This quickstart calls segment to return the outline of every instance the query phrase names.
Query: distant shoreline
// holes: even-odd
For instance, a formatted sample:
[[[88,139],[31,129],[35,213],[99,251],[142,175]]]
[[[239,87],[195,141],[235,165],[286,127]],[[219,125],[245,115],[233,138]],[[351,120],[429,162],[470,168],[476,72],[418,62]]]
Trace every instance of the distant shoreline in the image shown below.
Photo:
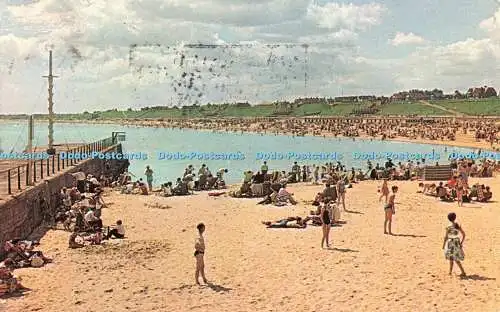
[[[220,129],[210,129],[183,127],[184,128],[174,127],[164,127],[164,120],[146,119],[140,120],[118,119],[103,119],[99,120],[55,120],[56,123],[90,124],[116,125],[125,126],[134,126],[152,128],[184,129],[188,129],[202,131],[210,131],[220,133],[247,133],[272,135],[273,133],[267,133],[248,130],[242,131],[235,131]],[[456,141],[446,141],[422,139],[410,139],[405,137],[387,138],[384,140],[389,141],[407,143],[413,143],[431,145],[442,145],[452,147],[456,147],[476,149],[480,149],[486,151],[498,152],[498,149],[492,148],[486,141],[475,141],[465,140],[466,138],[458,136]],[[370,137],[365,135],[354,137],[340,136],[335,136],[330,134],[320,135],[316,135],[308,133],[304,136],[310,136],[330,138],[334,137],[348,139],[367,140],[374,139],[372,140],[382,141],[382,139],[378,137]],[[19,119],[3,119],[10,122],[19,122]],[[291,133],[279,133],[275,135],[294,135]],[[184,119],[186,121],[199,119],[197,118]],[[439,116],[439,118],[455,118],[453,117],[447,117]],[[380,116],[373,116],[373,118],[384,118]],[[496,117],[499,121],[500,117],[496,116]],[[366,118],[370,118],[368,115]]]

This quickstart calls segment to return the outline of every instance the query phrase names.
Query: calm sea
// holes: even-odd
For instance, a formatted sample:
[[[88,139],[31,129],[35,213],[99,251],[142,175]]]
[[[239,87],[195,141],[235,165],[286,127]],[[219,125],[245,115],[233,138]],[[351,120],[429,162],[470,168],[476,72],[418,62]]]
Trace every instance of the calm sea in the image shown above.
[[[403,157],[415,158],[420,154],[434,154],[434,161],[427,155],[426,164],[445,163],[449,153],[469,153],[470,149],[421,144],[378,141],[314,137],[298,137],[252,134],[218,133],[203,131],[121,126],[117,125],[90,125],[61,123],[54,126],[54,136],[56,144],[66,144],[83,142],[88,143],[111,136],[112,131],[126,131],[126,140],[123,144],[126,153],[133,153],[136,158],[140,155],[148,159],[132,160],[130,171],[139,177],[143,177],[145,166],[150,165],[154,171],[154,183],[157,184],[175,179],[180,176],[187,165],[192,164],[198,169],[203,162],[214,172],[220,168],[227,168],[226,181],[230,183],[240,182],[244,170],[259,170],[263,158],[267,158],[269,169],[289,170],[296,160],[299,165],[308,164],[317,164],[340,161],[348,167],[365,168],[368,157],[377,158],[371,162],[383,165],[387,153],[391,153],[394,162],[406,161]],[[10,122],[0,121],[0,147],[5,152],[22,151],[27,143],[27,122]],[[48,138],[47,123],[36,123],[34,146],[47,146]]]

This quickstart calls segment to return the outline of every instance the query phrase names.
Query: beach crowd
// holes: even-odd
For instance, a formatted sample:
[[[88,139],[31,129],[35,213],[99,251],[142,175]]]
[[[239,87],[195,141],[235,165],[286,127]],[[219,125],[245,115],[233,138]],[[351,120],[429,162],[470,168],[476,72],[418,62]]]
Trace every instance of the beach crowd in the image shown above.
[[[296,205],[300,203],[286,185],[293,183],[308,183],[314,185],[324,185],[323,190],[304,204],[312,206],[309,214],[302,216],[287,216],[278,220],[263,220],[262,224],[269,228],[287,228],[304,229],[309,225],[322,227],[321,247],[331,247],[329,234],[332,226],[341,226],[345,223],[342,219],[342,212],[349,212],[346,203],[346,193],[358,183],[367,180],[380,180],[382,183],[377,191],[380,195],[379,201],[384,199],[384,233],[392,235],[392,216],[397,212],[395,199],[399,186],[388,184],[403,180],[416,181],[421,179],[423,173],[430,164],[423,159],[395,163],[390,157],[382,164],[366,161],[366,168],[348,168],[339,161],[322,164],[305,164],[293,162],[288,170],[272,170],[268,162],[264,160],[259,169],[242,172],[242,182],[239,187],[229,189],[224,180],[228,168],[219,168],[213,174],[206,164],[201,164],[197,171],[193,164],[188,165],[175,181],[163,181],[160,188],[154,188],[154,169],[147,165],[143,174],[145,181],[137,175],[127,171],[118,176],[112,177],[103,175],[98,178],[83,172],[73,173],[74,183],[61,189],[59,208],[49,215],[51,225],[62,224],[63,229],[69,232],[68,247],[72,249],[95,245],[100,245],[111,239],[125,239],[124,221],[120,220],[111,225],[104,225],[101,217],[103,208],[107,206],[102,197],[105,189],[111,189],[121,194],[156,195],[164,197],[177,196],[189,196],[195,192],[208,191],[208,196],[220,196],[224,194],[236,198],[260,198],[256,204],[278,206]],[[446,202],[457,202],[459,207],[465,203],[473,201],[487,203],[493,198],[493,191],[489,186],[477,183],[469,185],[469,177],[493,177],[500,169],[499,162],[494,160],[454,159],[449,164],[450,179],[444,182],[434,183],[419,182],[420,192]],[[0,263],[0,296],[24,289],[12,273],[14,269],[30,266],[40,267],[53,261],[35,248],[39,245],[37,241],[15,239],[7,242],[4,247],[8,254],[6,259]],[[462,275],[466,275],[461,263],[465,257],[461,245],[465,236],[463,229],[456,222],[456,214],[450,214],[444,245],[446,259],[450,261],[450,274],[454,263],[460,267]],[[207,225],[200,223],[197,227],[199,235],[196,239],[194,255],[196,259],[196,283],[200,275],[207,284],[204,268],[204,259],[205,247],[203,237]]]
[[[343,137],[358,137],[384,139],[392,139],[403,138],[411,140],[421,139],[435,141],[455,141],[458,134],[470,135],[477,141],[485,141],[489,143],[490,147],[495,149],[499,148],[500,136],[500,123],[494,119],[440,118],[427,118],[421,117],[413,118],[324,118],[304,117],[306,118],[287,118],[207,119],[180,119],[158,120],[122,120],[123,125],[129,125],[189,129],[235,132],[255,132],[265,134],[284,134],[300,136],[309,135]]]

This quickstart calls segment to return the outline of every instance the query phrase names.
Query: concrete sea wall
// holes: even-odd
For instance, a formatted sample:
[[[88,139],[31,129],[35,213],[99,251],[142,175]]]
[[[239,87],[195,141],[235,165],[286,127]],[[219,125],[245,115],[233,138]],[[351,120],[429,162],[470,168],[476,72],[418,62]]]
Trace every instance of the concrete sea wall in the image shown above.
[[[25,238],[31,234],[42,222],[45,214],[53,212],[60,204],[60,198],[59,194],[62,187],[67,187],[72,186],[75,182],[75,178],[70,174],[80,171],[99,177],[101,174],[108,175],[117,176],[122,173],[127,169],[129,164],[128,160],[112,160],[88,159],[77,164],[58,174],[45,179],[40,183],[17,195],[0,205],[0,259],[4,254],[3,246],[5,241],[16,238]],[[109,148],[105,152],[122,152],[121,145],[119,144]]]

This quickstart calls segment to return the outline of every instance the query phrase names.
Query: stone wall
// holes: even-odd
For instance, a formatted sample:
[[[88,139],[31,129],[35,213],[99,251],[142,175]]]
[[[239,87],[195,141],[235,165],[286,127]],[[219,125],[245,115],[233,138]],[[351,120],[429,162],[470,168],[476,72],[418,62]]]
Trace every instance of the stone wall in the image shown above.
[[[3,246],[6,241],[15,238],[25,238],[31,234],[43,221],[43,217],[46,212],[53,212],[60,204],[60,199],[59,195],[61,188],[71,186],[75,183],[75,178],[70,174],[81,171],[98,177],[103,174],[116,177],[127,169],[129,164],[128,160],[110,160],[90,159],[81,162],[56,175],[44,179],[44,181],[10,199],[0,206],[0,259],[4,254]],[[104,152],[122,152],[121,145],[117,144]]]

